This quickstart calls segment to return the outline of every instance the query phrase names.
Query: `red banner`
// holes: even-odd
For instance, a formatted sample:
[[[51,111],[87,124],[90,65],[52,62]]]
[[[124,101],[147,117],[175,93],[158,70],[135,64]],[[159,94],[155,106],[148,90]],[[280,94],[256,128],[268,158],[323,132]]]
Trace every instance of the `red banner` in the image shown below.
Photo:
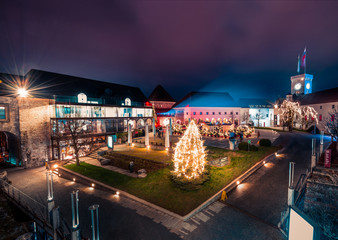
[[[325,168],[330,168],[331,166],[331,149],[327,149],[325,152],[325,156],[324,165]]]

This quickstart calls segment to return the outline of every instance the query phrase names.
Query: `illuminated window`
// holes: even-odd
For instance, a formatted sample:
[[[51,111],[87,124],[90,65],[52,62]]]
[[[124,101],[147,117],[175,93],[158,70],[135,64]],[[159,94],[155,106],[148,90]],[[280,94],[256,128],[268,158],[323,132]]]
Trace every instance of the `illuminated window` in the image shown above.
[[[125,106],[131,106],[131,99],[130,98],[126,98],[125,101]]]
[[[4,106],[0,106],[0,120],[6,120],[6,107]]]
[[[322,115],[320,113],[319,117],[319,121],[322,121]]]
[[[78,95],[78,103],[87,103],[87,98],[86,94],[82,93],[81,93],[79,94]]]

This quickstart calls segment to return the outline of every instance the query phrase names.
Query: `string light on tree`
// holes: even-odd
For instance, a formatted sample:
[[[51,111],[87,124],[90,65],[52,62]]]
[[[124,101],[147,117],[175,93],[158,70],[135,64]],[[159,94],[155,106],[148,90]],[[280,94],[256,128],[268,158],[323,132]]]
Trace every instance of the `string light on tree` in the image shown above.
[[[199,130],[196,125],[194,121],[191,121],[186,130],[184,134],[180,140],[177,144],[175,150],[173,162],[174,162],[174,173],[177,177],[182,178],[189,180],[193,180],[198,178],[204,172],[205,164],[206,164],[205,157],[205,151]]]

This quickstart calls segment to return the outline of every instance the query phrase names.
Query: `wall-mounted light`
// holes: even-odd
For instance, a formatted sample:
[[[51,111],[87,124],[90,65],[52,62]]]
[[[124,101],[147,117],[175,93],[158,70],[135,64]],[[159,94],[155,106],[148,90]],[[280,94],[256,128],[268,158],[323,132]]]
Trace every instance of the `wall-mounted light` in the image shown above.
[[[18,93],[19,97],[27,97],[28,95],[28,91],[24,88],[18,88],[17,91],[17,95]]]

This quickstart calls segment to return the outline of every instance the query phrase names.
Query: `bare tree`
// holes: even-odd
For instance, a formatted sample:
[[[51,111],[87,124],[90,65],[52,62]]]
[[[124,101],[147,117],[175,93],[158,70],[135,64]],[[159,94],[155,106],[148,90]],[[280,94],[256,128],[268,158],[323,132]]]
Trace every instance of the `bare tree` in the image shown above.
[[[265,118],[265,117],[262,111],[261,110],[260,108],[254,117],[258,122],[258,128],[260,125],[259,120],[260,122],[260,120]]]
[[[280,116],[283,123],[283,127],[284,125],[288,126],[290,132],[292,129],[296,120],[301,116],[301,110],[300,106],[298,102],[295,102],[284,100],[282,104],[280,105],[279,110]]]
[[[88,120],[78,119],[67,119],[65,122],[64,127],[61,129],[59,131],[56,135],[59,139],[66,139],[70,140],[73,147],[76,160],[76,163],[79,167],[80,163],[80,159],[79,161],[80,153],[83,152],[89,151],[92,149],[93,145],[93,140],[91,136],[90,137],[90,133],[92,129],[92,122]]]
[[[315,121],[318,125],[318,120],[317,116],[318,114],[313,107],[307,106],[303,106],[305,107],[301,107],[301,114],[300,119],[301,117],[301,124],[303,129],[303,127],[307,128],[309,123]]]
[[[245,123],[247,126],[249,119],[250,121],[250,117],[248,112],[244,112],[242,116],[242,122],[246,122]]]

